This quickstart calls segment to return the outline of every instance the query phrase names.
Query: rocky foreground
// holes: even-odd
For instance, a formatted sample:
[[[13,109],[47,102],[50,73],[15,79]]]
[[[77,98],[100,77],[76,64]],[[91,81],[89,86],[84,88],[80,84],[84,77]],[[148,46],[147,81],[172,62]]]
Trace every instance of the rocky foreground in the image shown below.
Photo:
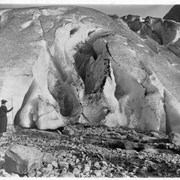
[[[99,127],[85,127],[81,125],[74,125],[52,132],[47,132],[34,130],[9,127],[5,137],[1,138],[0,145],[0,177],[9,177],[14,176],[19,177],[180,177],[180,147],[170,143],[166,135],[154,132],[144,133],[130,129]],[[5,161],[5,153],[12,145],[24,145],[32,148],[34,147],[43,153],[43,158],[41,167],[32,171],[22,175],[13,173],[7,173],[4,169],[5,165],[7,165]]]

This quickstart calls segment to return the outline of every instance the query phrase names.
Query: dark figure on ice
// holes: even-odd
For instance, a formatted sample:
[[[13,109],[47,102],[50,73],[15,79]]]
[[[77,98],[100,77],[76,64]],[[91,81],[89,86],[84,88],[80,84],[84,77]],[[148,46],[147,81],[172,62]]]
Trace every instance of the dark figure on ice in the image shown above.
[[[6,132],[7,128],[7,113],[11,111],[12,111],[13,107],[12,108],[8,110],[6,106],[6,103],[7,101],[3,99],[4,100],[1,100],[0,115],[0,137],[3,136],[3,132]]]

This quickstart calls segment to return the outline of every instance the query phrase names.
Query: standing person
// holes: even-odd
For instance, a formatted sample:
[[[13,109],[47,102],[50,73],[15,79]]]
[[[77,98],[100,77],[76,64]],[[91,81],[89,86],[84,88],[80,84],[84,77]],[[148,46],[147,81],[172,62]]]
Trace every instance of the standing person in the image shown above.
[[[1,100],[0,115],[0,137],[3,136],[3,132],[6,132],[7,128],[7,113],[11,111],[12,111],[13,107],[12,108],[8,110],[6,106],[6,103],[7,101],[3,99],[4,100]]]

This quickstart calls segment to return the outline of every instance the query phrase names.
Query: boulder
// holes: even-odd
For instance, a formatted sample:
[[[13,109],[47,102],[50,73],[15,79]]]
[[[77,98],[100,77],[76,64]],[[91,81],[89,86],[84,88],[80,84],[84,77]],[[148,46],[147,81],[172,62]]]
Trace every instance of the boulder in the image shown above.
[[[42,163],[42,159],[43,155],[40,151],[33,147],[29,147],[20,145],[13,145],[6,151],[5,156],[5,162],[4,167],[5,165],[5,171],[9,173],[16,173],[22,175],[30,173],[35,169],[37,169],[41,167]]]

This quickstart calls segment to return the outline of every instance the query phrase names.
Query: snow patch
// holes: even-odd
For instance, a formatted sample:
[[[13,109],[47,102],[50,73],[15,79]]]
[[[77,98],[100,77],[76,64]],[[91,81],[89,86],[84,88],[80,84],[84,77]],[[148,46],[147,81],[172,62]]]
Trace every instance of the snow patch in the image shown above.
[[[68,10],[68,9],[64,7],[59,7],[61,8],[53,9],[41,9],[42,14],[45,16],[50,16],[50,15],[54,16],[64,14],[64,12]]]
[[[20,32],[23,28],[24,29],[30,26],[32,22],[32,20],[28,21],[21,25],[21,29]]]
[[[26,22],[21,25],[21,29],[18,31],[20,31],[29,27],[29,25],[30,27],[32,23],[36,23],[40,15],[39,13],[35,13],[32,18],[32,20]]]
[[[145,47],[145,46],[141,44],[137,44],[137,46],[141,47]]]

